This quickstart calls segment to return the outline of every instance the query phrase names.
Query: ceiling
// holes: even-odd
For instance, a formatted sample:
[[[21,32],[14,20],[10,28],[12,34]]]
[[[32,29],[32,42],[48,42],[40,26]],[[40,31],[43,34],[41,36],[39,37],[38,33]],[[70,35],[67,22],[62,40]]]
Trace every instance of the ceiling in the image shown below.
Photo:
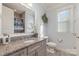
[[[3,3],[3,5],[8,7],[14,10],[15,12],[20,13],[25,12],[23,11],[27,10],[27,8],[19,3]]]
[[[20,3],[4,3],[2,4],[10,8],[19,13],[21,13],[25,11],[26,10],[27,10],[29,9],[25,7],[29,7],[26,5],[29,3],[22,3],[25,5],[23,5]],[[55,8],[60,7],[66,5],[71,4],[73,3],[31,3],[39,6],[40,6],[44,9],[46,10],[50,8]]]
[[[40,6],[44,9],[46,10],[50,8],[57,8],[67,5],[72,5],[76,3],[35,3]]]

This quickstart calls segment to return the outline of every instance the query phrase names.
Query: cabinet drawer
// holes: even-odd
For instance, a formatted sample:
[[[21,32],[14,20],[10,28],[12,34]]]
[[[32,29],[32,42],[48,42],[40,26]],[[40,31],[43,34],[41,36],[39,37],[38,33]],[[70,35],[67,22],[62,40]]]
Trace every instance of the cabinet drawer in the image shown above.
[[[20,50],[16,52],[15,52],[8,56],[27,56],[27,49],[22,49],[24,50]]]
[[[28,53],[29,53],[37,49],[42,45],[41,42],[37,42],[39,43],[36,43],[28,47]]]

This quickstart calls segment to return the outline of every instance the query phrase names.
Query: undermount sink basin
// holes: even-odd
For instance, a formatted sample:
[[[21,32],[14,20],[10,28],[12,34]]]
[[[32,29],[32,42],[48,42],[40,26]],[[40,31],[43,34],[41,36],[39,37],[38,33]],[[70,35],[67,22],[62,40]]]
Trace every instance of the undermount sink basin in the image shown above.
[[[28,40],[24,41],[24,43],[32,43],[36,41],[34,40]]]

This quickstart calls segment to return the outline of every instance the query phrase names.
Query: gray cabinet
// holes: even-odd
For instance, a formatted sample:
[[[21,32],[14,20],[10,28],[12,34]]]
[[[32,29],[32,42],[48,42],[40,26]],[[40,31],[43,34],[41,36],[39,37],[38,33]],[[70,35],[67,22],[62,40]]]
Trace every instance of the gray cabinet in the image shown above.
[[[38,50],[37,48],[38,56],[46,56],[47,52],[46,54],[46,41],[45,40],[40,43],[42,44],[41,46]]]
[[[33,45],[28,47],[28,56],[46,56],[46,40],[44,40],[39,42],[35,44],[33,44]]]
[[[23,49],[11,54],[10,56],[27,56],[27,48]]]
[[[28,56],[37,56],[38,55],[38,51],[37,51],[41,46],[41,42],[40,42],[33,44],[33,45],[28,47]]]
[[[36,56],[36,54],[35,50],[33,51],[28,53],[28,56]]]
[[[42,41],[37,42],[31,45],[26,48],[18,50],[18,51],[11,54],[10,56],[46,56],[46,40],[42,40]]]

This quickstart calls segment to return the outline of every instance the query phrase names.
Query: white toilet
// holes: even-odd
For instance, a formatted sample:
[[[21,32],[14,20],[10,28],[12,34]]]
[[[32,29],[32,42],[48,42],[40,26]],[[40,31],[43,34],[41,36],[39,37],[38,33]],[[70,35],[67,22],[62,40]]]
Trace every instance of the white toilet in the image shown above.
[[[57,45],[57,44],[53,42],[49,42],[48,40],[48,36],[44,36],[43,39],[46,39],[47,43],[46,42],[47,48],[48,55],[49,53],[54,54],[55,52],[54,48],[55,49]]]
[[[51,42],[47,42],[47,49],[48,55],[51,54],[55,55],[53,54],[55,54],[55,49],[57,45],[56,44],[56,43]]]
[[[52,42],[47,42],[47,46],[49,46],[51,48],[55,48],[56,47],[56,43]]]

